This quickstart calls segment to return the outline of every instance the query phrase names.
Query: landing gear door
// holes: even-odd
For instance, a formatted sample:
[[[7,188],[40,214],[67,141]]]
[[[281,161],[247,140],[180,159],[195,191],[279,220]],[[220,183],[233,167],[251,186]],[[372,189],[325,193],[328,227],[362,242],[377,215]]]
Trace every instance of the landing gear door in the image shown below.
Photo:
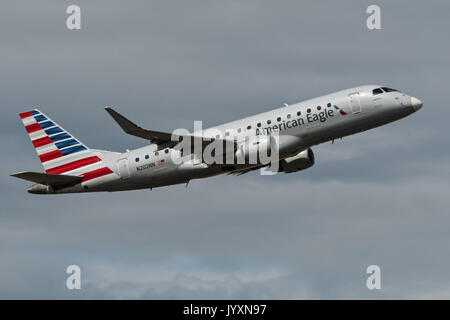
[[[349,95],[350,103],[351,110],[353,114],[356,114],[361,112],[361,107],[360,96],[358,92],[357,92]]]
[[[117,161],[117,165],[119,174],[122,179],[126,179],[130,177],[130,174],[128,166],[128,159],[126,158],[122,159],[120,159]]]

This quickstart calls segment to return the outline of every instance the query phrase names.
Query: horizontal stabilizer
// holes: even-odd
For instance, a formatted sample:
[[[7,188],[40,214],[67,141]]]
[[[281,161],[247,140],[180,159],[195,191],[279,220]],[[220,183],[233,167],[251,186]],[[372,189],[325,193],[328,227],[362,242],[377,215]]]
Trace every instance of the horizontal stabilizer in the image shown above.
[[[37,183],[46,185],[55,186],[69,184],[76,184],[82,182],[83,177],[78,176],[66,175],[50,174],[35,172],[21,172],[10,175],[11,176],[26,180]]]

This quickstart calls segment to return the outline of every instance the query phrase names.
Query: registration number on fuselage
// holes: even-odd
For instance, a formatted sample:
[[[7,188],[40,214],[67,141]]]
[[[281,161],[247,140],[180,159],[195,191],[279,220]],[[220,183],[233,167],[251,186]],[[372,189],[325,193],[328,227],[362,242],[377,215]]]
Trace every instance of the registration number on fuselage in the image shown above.
[[[155,167],[155,163],[153,162],[151,163],[146,164],[139,166],[137,166],[136,169],[137,171],[141,171],[149,169],[153,167]]]

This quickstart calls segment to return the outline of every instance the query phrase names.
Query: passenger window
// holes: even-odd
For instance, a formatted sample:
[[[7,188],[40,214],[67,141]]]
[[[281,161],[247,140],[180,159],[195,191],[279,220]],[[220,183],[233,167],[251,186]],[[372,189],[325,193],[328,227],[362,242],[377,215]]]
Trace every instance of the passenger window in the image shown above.
[[[321,110],[321,106],[317,106],[317,110]]]
[[[145,155],[145,159],[149,159],[149,155]]]
[[[271,120],[267,120],[267,124],[271,124]]]
[[[309,107],[307,110],[307,113],[310,113],[311,111],[311,109]]]
[[[229,136],[230,134],[231,133],[227,131],[225,134],[225,136]]]
[[[251,125],[248,125],[247,128],[249,131],[251,129]]]
[[[155,156],[158,156],[159,154],[159,152],[157,150],[155,153]]]
[[[166,154],[169,153],[169,149],[165,149],[165,152]]]
[[[281,121],[281,117],[278,117],[277,120],[279,123]]]
[[[139,162],[139,157],[138,157],[134,159],[136,160],[134,161]]]
[[[291,114],[288,114],[287,117],[287,119],[290,119],[291,118]]]
[[[297,113],[297,116],[300,116],[301,114],[301,112],[299,110]]]
[[[329,103],[328,102],[327,107],[331,107],[331,103]]]
[[[261,127],[261,123],[257,123],[257,127]]]
[[[219,139],[220,137],[220,135],[216,135],[216,139]]]
[[[372,95],[375,95],[383,93],[384,92],[380,89],[382,88],[376,88],[378,89],[374,89],[372,93],[374,94]]]
[[[241,128],[238,128],[237,132],[240,133],[241,132]]]

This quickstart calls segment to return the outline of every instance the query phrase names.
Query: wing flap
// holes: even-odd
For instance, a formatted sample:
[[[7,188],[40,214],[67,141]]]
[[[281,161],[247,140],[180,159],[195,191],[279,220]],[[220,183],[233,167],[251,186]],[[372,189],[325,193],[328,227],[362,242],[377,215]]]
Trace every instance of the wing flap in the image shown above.
[[[249,172],[255,170],[259,169],[267,165],[261,165],[259,166],[248,168],[234,170],[226,174],[231,175],[239,176]]]

